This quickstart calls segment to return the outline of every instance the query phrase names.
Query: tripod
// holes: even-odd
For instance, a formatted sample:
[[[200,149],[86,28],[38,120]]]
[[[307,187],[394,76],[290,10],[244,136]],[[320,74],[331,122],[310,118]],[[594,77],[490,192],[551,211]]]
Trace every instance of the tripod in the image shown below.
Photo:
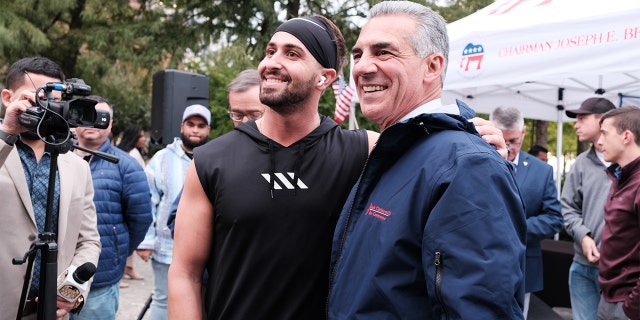
[[[57,171],[57,161],[59,154],[68,152],[73,146],[71,140],[66,139],[61,143],[47,143],[45,147],[45,151],[50,153],[50,166],[49,171],[45,220],[43,232],[38,234],[38,238],[32,244],[29,249],[22,258],[14,258],[11,262],[15,265],[21,265],[28,262],[16,319],[22,319],[23,311],[27,297],[27,292],[31,278],[31,274],[34,261],[38,252],[41,252],[40,263],[40,268],[37,309],[37,320],[48,320],[56,318],[57,275],[57,261],[58,247],[56,242],[57,238],[56,234],[52,229],[53,217],[53,210],[55,187]],[[75,146],[77,148],[93,154],[112,162],[118,162],[120,158],[107,154]],[[52,136],[49,141],[56,141]]]

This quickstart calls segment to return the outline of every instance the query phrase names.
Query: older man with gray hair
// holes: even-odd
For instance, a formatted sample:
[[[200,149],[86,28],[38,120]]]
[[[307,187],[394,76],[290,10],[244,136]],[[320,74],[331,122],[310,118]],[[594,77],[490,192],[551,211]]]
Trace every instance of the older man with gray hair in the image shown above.
[[[557,191],[553,178],[553,171],[552,167],[533,156],[521,150],[525,136],[526,130],[521,112],[515,107],[498,107],[492,112],[490,119],[501,131],[510,150],[508,160],[512,162],[516,169],[516,180],[525,204],[527,223],[527,233],[525,291],[524,315],[526,320],[529,307],[530,293],[543,290],[543,272],[541,240],[551,237],[561,229],[563,223]]]
[[[343,208],[334,233],[330,276],[329,319],[522,319],[525,226],[524,210],[510,166],[491,146],[483,142],[473,125],[466,120],[473,112],[463,102],[446,106],[440,99],[449,46],[444,18],[425,6],[407,1],[384,1],[373,7],[353,49],[354,66],[352,71],[363,114],[381,126],[382,132]]]

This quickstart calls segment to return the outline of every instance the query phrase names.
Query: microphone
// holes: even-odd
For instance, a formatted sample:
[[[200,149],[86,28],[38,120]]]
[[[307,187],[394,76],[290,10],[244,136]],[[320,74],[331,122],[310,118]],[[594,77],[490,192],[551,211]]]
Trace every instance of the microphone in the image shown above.
[[[71,78],[63,83],[55,82],[50,82],[45,84],[42,88],[49,91],[53,90],[60,91],[70,96],[74,95],[78,95],[87,96],[91,94],[91,88],[88,84],[87,86],[82,79]]]
[[[87,281],[96,273],[96,267],[92,262],[87,262],[78,267],[72,265],[67,268],[63,273],[58,276],[57,285],[57,295],[70,302],[76,301],[81,295],[84,296],[88,290],[89,287]]]

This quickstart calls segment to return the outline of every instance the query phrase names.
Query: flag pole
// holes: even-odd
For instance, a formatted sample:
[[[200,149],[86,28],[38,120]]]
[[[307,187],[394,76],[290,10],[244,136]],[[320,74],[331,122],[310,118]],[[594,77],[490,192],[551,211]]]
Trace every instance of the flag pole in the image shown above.
[[[349,119],[349,129],[352,130],[358,129],[357,119],[355,114],[356,112],[356,102],[359,102],[359,98],[357,94],[357,91],[355,87],[355,82],[353,76],[354,59],[352,55],[350,55],[349,78],[349,85],[353,87],[353,96],[350,102]]]
[[[355,115],[355,101],[352,100],[350,104],[349,119],[349,129],[352,130],[358,129],[358,126]]]

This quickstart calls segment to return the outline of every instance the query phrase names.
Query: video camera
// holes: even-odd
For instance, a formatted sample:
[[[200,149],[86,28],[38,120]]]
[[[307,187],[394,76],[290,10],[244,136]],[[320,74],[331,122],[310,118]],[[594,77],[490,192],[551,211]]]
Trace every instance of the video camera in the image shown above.
[[[19,121],[22,126],[41,137],[49,137],[52,135],[57,139],[67,139],[69,132],[69,128],[82,127],[90,127],[102,129],[106,129],[109,125],[110,117],[109,112],[95,109],[97,101],[84,98],[72,99],[74,95],[87,96],[91,94],[91,87],[85,84],[82,79],[72,78],[62,83],[54,82],[48,83],[36,90],[36,103],[19,116]],[[52,91],[62,91],[62,97],[61,101],[55,101]],[[40,98],[40,91],[44,91],[45,98]]]

